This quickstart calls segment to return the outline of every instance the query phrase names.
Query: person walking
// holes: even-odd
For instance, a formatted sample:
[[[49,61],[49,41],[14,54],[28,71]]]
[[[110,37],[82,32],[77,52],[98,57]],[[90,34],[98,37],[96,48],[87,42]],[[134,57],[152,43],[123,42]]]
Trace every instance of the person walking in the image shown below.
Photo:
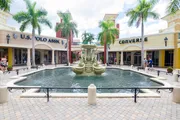
[[[114,60],[115,65],[117,65],[117,59],[115,57]]]
[[[144,59],[144,67],[147,67],[148,65],[148,61],[145,57]]]
[[[153,62],[151,58],[149,58],[149,67],[152,68],[153,66]]]

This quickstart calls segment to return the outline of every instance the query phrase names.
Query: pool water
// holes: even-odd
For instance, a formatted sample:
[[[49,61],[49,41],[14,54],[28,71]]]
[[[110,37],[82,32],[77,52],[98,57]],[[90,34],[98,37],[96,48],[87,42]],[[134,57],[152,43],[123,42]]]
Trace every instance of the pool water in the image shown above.
[[[162,84],[155,82],[151,81],[150,78],[150,77],[134,72],[130,71],[125,71],[118,69],[107,69],[105,73],[104,73],[100,76],[78,76],[74,73],[72,72],[71,68],[59,68],[57,69],[49,70],[45,70],[35,73],[28,75],[26,80],[16,83],[16,85],[30,86],[34,86],[53,87],[59,87],[74,88],[87,87],[91,84],[95,84],[95,86],[100,88],[107,87],[105,88],[116,87],[128,87],[147,86],[145,87],[154,86],[162,86]],[[79,92],[83,93],[88,91],[82,90],[56,90],[53,92],[70,92],[75,93]],[[110,92],[130,92],[127,90],[98,90],[99,93]]]

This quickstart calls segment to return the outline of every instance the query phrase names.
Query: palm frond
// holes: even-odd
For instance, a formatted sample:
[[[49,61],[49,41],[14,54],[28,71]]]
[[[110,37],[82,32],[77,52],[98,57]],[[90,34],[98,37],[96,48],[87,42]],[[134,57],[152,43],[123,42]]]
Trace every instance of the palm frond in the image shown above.
[[[47,11],[46,10],[41,8],[42,9],[38,9],[36,13],[37,17],[40,17],[47,16]]]
[[[55,29],[56,33],[57,32],[63,28],[63,23],[58,23],[60,24],[56,24]]]
[[[30,19],[30,15],[27,13],[22,11],[20,12],[19,12],[12,17],[19,23],[27,20]]]
[[[38,34],[40,35],[42,30],[40,25],[38,23]]]
[[[30,9],[32,6],[31,2],[29,1],[31,0],[24,0],[26,4],[27,9]]]
[[[57,24],[55,31],[56,29],[56,31],[61,30],[63,35],[65,36],[63,37],[69,37],[72,31],[72,34],[77,36],[78,35],[77,24],[76,23],[72,21],[71,13],[70,12],[66,12],[64,13],[60,11],[57,12],[57,13],[59,17],[63,20],[62,23],[61,22],[58,26]]]
[[[6,11],[10,11],[10,5],[12,1],[13,0],[0,0],[0,10]]]
[[[180,1],[178,0],[172,0],[169,4],[166,10],[166,11],[168,14],[172,14],[176,13],[176,11],[180,9]]]
[[[159,19],[159,16],[161,16],[157,13],[153,11],[149,12],[148,13],[148,17],[150,17],[154,19]]]
[[[129,16],[130,17],[128,21],[128,26],[132,26],[135,22],[136,23],[136,27],[140,27],[139,26],[142,21],[145,21],[150,17],[154,19],[159,19],[159,15],[156,12],[152,11],[153,7],[157,4],[158,0],[138,0],[138,2],[137,6],[134,6],[136,7],[127,11],[126,16]]]
[[[28,21],[23,22],[21,26],[20,27],[20,31],[22,32],[27,28],[30,23],[30,20],[26,20]]]
[[[38,18],[38,22],[47,26],[50,28],[52,28],[52,24],[51,23],[48,19],[44,18],[40,18],[39,20]]]

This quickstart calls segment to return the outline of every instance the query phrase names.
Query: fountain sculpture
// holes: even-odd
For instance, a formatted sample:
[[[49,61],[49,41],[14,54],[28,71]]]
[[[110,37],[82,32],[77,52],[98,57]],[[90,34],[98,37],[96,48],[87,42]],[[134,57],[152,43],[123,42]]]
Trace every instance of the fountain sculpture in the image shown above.
[[[73,72],[77,73],[75,74],[88,75],[100,75],[105,72],[105,67],[102,66],[98,64],[97,59],[97,55],[95,55],[95,53],[97,50],[97,49],[96,45],[82,45],[81,47],[82,53],[80,61],[78,65],[79,66],[76,66],[72,67]]]

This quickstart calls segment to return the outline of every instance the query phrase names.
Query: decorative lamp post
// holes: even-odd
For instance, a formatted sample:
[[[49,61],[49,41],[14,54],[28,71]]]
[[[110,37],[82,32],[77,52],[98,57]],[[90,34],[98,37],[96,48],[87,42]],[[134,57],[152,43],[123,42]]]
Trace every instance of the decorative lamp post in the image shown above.
[[[167,45],[168,38],[166,37],[164,38],[165,44],[166,47]]]
[[[8,35],[6,35],[7,40],[7,44],[9,44],[10,37],[9,33]]]

